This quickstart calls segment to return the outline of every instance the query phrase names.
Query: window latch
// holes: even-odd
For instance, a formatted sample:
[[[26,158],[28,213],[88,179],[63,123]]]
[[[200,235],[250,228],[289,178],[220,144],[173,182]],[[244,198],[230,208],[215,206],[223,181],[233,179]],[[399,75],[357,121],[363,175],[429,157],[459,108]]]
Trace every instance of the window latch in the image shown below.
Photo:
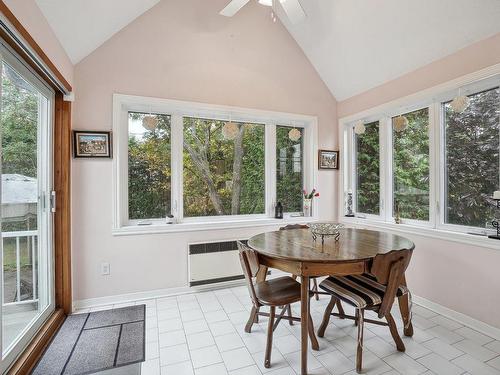
[[[50,211],[53,213],[57,212],[56,211],[56,191],[51,191],[50,196]]]

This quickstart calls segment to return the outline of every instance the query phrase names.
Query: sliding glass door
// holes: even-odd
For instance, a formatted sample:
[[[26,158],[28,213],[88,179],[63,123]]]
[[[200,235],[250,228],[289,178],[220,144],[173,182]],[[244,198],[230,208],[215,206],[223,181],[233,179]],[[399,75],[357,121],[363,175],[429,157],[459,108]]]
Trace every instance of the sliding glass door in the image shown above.
[[[43,322],[54,309],[52,229],[51,197],[52,185],[52,157],[51,142],[54,96],[53,92],[32,72],[23,63],[19,58],[4,45],[0,45],[1,71],[0,121],[1,153],[0,163],[1,185],[1,236],[0,299],[2,306],[0,313],[1,355],[0,373],[4,372],[30,340]]]

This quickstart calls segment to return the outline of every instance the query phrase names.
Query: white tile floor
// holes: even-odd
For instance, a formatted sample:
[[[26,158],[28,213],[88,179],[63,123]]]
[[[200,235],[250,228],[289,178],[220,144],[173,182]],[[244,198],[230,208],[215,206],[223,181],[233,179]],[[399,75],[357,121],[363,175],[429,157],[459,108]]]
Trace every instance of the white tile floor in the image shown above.
[[[292,327],[284,320],[275,332],[272,355],[272,367],[265,370],[263,363],[266,335],[265,317],[255,325],[251,334],[245,333],[243,328],[248,318],[251,305],[246,286],[137,302],[146,304],[146,361],[142,366],[142,375],[261,375],[299,375],[300,361],[300,325],[296,323]],[[376,375],[449,374],[466,374],[477,375],[500,374],[500,342],[422,307],[413,305],[413,320],[415,333],[413,338],[403,337],[406,348],[405,354],[397,352],[387,327],[365,324],[364,373]],[[355,374],[356,329],[350,320],[340,320],[333,317],[323,339],[319,338],[320,351],[310,351],[308,363],[310,374],[323,375]],[[329,298],[323,295],[319,301],[312,300],[311,313],[317,330]],[[402,322],[396,306],[393,311],[401,331]],[[122,307],[128,304],[98,307],[102,309]],[[297,305],[293,314],[299,314]]]

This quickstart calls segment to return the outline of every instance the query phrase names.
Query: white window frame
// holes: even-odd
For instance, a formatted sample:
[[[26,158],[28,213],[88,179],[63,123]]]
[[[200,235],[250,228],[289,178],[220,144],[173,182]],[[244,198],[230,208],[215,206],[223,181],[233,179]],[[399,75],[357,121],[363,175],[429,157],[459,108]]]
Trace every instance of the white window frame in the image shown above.
[[[443,207],[446,202],[444,118],[441,104],[457,96],[459,88],[465,96],[500,86],[500,63],[490,67],[422,91],[340,119],[339,124],[339,140],[344,169],[340,176],[340,185],[339,207],[341,207],[339,221],[369,227],[383,228],[406,233],[412,233],[493,248],[500,248],[498,241],[476,234],[488,234],[485,229],[445,223],[445,213]],[[430,161],[429,180],[429,222],[402,218],[402,224],[395,224],[392,213],[393,209],[393,179],[392,168],[393,164],[392,129],[392,117],[426,107],[429,109],[429,157]],[[345,217],[345,195],[348,190],[352,190],[355,199],[354,138],[353,127],[360,119],[367,123],[379,120],[380,132],[380,194],[381,206],[380,215],[370,215],[360,214],[353,218]]]
[[[285,220],[274,219],[274,208],[276,201],[276,125],[299,127],[304,129],[303,141],[304,147],[303,161],[304,175],[304,187],[309,190],[317,186],[317,118],[313,116],[217,105],[129,95],[113,94],[113,142],[114,146],[113,175],[114,204],[113,209],[113,234],[128,234],[154,232],[172,232],[274,224],[281,222],[317,221],[318,204],[316,199],[313,208],[314,217],[310,218],[299,217],[297,213],[285,213]],[[261,124],[265,125],[265,210],[264,214],[210,216],[202,217],[183,217],[183,117],[191,117],[213,119]],[[128,220],[128,112],[139,112],[171,115],[171,200],[172,214],[176,217],[177,224],[166,224],[166,218],[142,220]]]

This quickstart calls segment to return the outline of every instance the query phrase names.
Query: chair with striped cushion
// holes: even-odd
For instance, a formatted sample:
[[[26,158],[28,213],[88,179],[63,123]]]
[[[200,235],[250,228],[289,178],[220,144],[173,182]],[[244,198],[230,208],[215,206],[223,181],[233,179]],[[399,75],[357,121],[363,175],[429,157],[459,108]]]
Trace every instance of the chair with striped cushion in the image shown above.
[[[356,371],[360,374],[362,366],[362,351],[364,322],[388,326],[398,351],[405,351],[405,347],[398,333],[394,319],[391,314],[391,309],[396,297],[409,293],[407,288],[401,285],[401,281],[411,258],[412,250],[397,250],[384,254],[378,254],[372,262],[369,274],[341,276],[331,276],[320,283],[319,287],[332,296],[330,302],[325,311],[323,320],[318,332],[318,337],[323,337],[331,315],[354,320],[358,328],[358,342],[356,364]],[[340,300],[354,307],[356,312],[355,316],[331,313],[335,305],[340,305]],[[385,318],[388,323],[364,318],[365,309],[377,312],[379,318]]]

